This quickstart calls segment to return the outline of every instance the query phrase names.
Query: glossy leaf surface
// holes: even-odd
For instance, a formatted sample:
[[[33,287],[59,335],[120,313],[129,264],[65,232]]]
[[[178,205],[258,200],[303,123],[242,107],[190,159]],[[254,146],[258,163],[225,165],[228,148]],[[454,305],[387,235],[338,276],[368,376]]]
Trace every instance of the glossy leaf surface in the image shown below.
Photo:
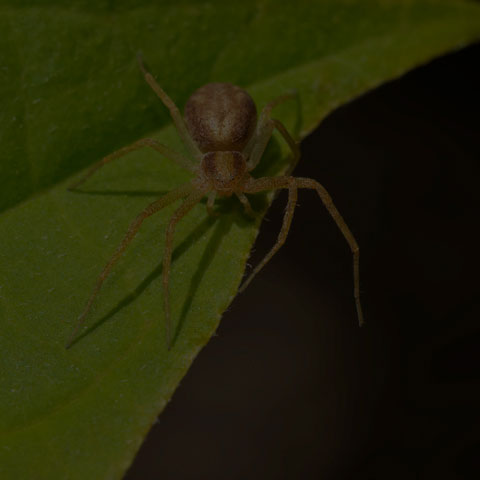
[[[219,203],[220,218],[209,218],[202,203],[178,225],[171,281],[172,307],[176,335],[173,350],[166,352],[160,279],[165,227],[175,205],[149,219],[104,286],[87,323],[89,327],[69,351],[63,347],[99,273],[137,213],[155,198],[188,180],[190,175],[153,151],[138,151],[112,163],[90,180],[78,194],[66,189],[82,168],[138,138],[152,136],[181,151],[181,146],[166,110],[145,84],[134,61],[139,49],[164,88],[181,107],[194,89],[210,81],[228,81],[242,86],[252,94],[259,108],[275,97],[295,88],[298,98],[283,105],[274,113],[300,141],[335,107],[441,53],[466,45],[480,36],[480,5],[465,1],[381,1],[325,0],[321,2],[242,2],[241,6],[224,2],[118,2],[113,9],[108,2],[92,3],[86,0],[71,2],[68,9],[54,2],[2,2],[0,9],[0,90],[2,101],[0,116],[0,310],[0,477],[7,479],[94,479],[121,478],[151,425],[170,397],[196,355],[215,331],[222,313],[235,295],[261,219],[250,221],[234,199]],[[280,173],[287,165],[288,148],[275,136],[256,175]],[[259,197],[252,202],[260,213],[267,207],[267,198]]]

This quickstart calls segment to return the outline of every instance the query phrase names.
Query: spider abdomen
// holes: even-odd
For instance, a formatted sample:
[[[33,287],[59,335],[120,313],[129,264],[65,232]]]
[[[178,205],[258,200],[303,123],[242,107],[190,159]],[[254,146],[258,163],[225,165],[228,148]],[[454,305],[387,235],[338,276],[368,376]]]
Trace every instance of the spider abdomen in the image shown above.
[[[255,104],[249,94],[239,87],[228,83],[210,83],[201,87],[194,92],[186,103],[184,116],[187,127],[196,144],[203,153],[218,151],[242,151],[250,139],[255,129],[257,116]]]

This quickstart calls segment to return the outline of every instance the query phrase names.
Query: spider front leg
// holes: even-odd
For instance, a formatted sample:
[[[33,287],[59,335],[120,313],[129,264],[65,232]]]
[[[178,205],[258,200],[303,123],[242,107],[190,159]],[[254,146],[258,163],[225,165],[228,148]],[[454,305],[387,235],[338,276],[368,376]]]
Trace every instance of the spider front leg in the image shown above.
[[[197,160],[201,160],[202,156],[202,153],[188,131],[179,109],[173,101],[159,85],[151,74],[147,70],[143,62],[142,56],[138,53],[137,59],[139,67],[143,74],[146,81],[153,90],[168,109],[178,132],[182,140],[191,153]]]
[[[290,227],[293,216],[297,194],[297,188],[315,189],[323,203],[341,231],[350,247],[353,257],[353,268],[354,296],[359,325],[363,324],[363,314],[360,299],[359,276],[359,247],[354,237],[343,218],[335,206],[330,196],[324,187],[313,179],[284,176],[282,177],[267,177],[253,180],[245,187],[245,193],[254,193],[262,191],[280,189],[285,188],[289,188],[289,199],[286,211],[284,216],[282,228],[276,243],[272,249],[254,270],[241,287],[239,291],[243,291],[253,278],[265,265],[279,249],[284,243]]]
[[[267,190],[275,190],[284,188],[288,188],[289,192],[287,207],[284,216],[281,230],[276,242],[271,250],[255,268],[240,288],[238,292],[242,292],[259,272],[281,247],[285,243],[292,221],[297,199],[297,186],[294,177],[267,177],[254,180],[250,183],[245,191],[247,193],[255,193]]]
[[[297,177],[295,180],[299,188],[315,189],[317,193],[346,240],[351,250],[353,257],[353,270],[354,296],[358,319],[360,327],[364,322],[363,313],[360,301],[359,259],[359,247],[357,242],[345,221],[335,206],[331,197],[325,188],[318,182],[312,179],[306,178],[301,178]]]
[[[187,159],[182,155],[174,151],[168,147],[153,139],[149,138],[145,138],[137,141],[130,145],[122,148],[108,155],[90,167],[86,174],[76,182],[69,187],[69,190],[73,190],[82,184],[98,170],[106,164],[113,160],[117,159],[131,152],[147,146],[152,148],[168,158],[176,162],[180,166],[193,172],[194,168],[192,162]]]
[[[216,191],[212,191],[208,193],[207,204],[206,206],[208,214],[213,217],[215,217],[219,215],[218,213],[214,211],[214,205],[217,194]]]
[[[249,217],[254,218],[256,217],[256,215],[250,204],[249,200],[248,199],[244,194],[240,192],[236,192],[236,195],[242,204],[245,212]]]
[[[271,110],[279,104],[289,99],[293,98],[294,94],[286,94],[279,97],[265,106],[260,115],[255,132],[251,139],[245,148],[244,153],[248,158],[247,167],[248,171],[252,171],[258,164],[264,152],[274,130],[276,128],[284,138],[292,150],[293,156],[290,161],[291,165],[288,172],[293,170],[300,157],[300,151],[296,142],[288,132],[284,125],[278,120],[271,118]]]
[[[194,187],[189,183],[168,193],[145,208],[130,225],[123,240],[103,269],[81,315],[78,320],[66,345],[66,349],[71,346],[79,330],[83,324],[104,282],[110,273],[113,267],[120,258],[137,233],[145,219],[177,200],[190,194]]]

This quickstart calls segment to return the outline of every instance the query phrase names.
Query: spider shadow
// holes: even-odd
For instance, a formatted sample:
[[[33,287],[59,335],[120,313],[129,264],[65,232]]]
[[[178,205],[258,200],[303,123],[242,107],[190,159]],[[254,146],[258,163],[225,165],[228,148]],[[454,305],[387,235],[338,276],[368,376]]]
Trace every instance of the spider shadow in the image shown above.
[[[186,318],[194,299],[197,288],[202,282],[203,277],[220,246],[223,239],[229,232],[234,223],[244,228],[252,224],[252,222],[260,223],[262,216],[268,205],[267,195],[261,194],[252,199],[251,204],[255,211],[260,213],[254,218],[250,217],[244,213],[243,208],[236,198],[221,199],[214,213],[218,216],[208,218],[214,223],[216,223],[215,230],[205,248],[195,273],[191,277],[190,284],[187,295],[180,314],[179,319],[172,338],[172,346],[174,345],[183,328]]]
[[[221,199],[215,212],[218,215],[212,219],[216,221],[216,229],[209,241],[198,264],[197,269],[191,278],[190,284],[187,296],[180,315],[179,320],[172,339],[172,345],[175,343],[182,329],[188,313],[192,304],[198,284],[200,285],[207,269],[219,248],[223,239],[229,232],[234,223],[243,228],[250,226],[254,222],[259,224],[268,205],[267,195],[261,194],[252,198],[250,203],[256,213],[258,213],[255,218],[246,215],[241,205],[236,198]]]
[[[68,192],[72,192],[76,194],[87,195],[112,196],[120,196],[143,197],[159,197],[169,192],[167,191],[158,191],[136,190],[85,190],[78,188],[70,188]]]
[[[244,226],[253,221],[244,215],[238,215],[239,208],[232,207],[230,199],[221,203],[218,209],[219,216],[206,218],[189,233],[174,250],[172,256],[172,265],[182,255],[197,241],[208,232],[211,228],[216,227],[205,248],[194,273],[191,278],[188,290],[175,330],[172,341],[172,347],[181,332],[198,288],[208,267],[215,256],[221,244],[222,240],[229,232],[234,222]],[[123,298],[109,311],[84,331],[72,342],[71,347],[87,336],[112,318],[119,312],[134,302],[155,280],[161,276],[163,268],[163,261],[158,266],[146,276],[142,282],[131,292]],[[174,272],[174,265],[172,271]]]
[[[214,233],[213,233],[206,246],[195,271],[191,278],[186,298],[183,305],[172,339],[172,346],[175,344],[182,330],[191,307],[198,287],[201,283],[207,269],[213,259],[221,244],[224,237],[227,235],[231,228],[234,220],[230,217],[225,217],[221,216],[213,219],[216,224]]]

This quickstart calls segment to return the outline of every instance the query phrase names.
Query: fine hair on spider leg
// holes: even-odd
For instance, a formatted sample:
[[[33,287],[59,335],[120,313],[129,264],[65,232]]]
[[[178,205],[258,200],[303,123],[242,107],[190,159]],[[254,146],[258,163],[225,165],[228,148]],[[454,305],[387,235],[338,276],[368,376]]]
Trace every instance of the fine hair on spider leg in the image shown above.
[[[254,269],[241,286],[239,291],[242,292],[259,272],[281,247],[285,243],[293,218],[297,197],[297,188],[315,189],[323,203],[345,238],[352,252],[353,258],[353,272],[354,296],[358,320],[360,327],[364,322],[363,312],[360,301],[359,274],[359,247],[354,237],[343,218],[335,206],[332,199],[324,187],[315,180],[307,178],[284,176],[282,177],[267,177],[256,179],[249,186],[249,190],[245,193],[253,193],[270,190],[283,189],[288,189],[289,193],[287,207],[284,215],[282,227],[276,242],[272,248],[258,265]]]
[[[193,197],[196,204],[202,198],[193,192],[191,184],[186,184],[168,193],[145,208],[130,225],[123,240],[103,269],[81,315],[79,317],[66,346],[68,348],[72,345],[76,335],[83,324],[88,313],[105,280],[130,243],[138,232],[144,220],[177,200],[188,196],[183,205],[190,206],[182,215],[175,212],[170,222],[175,218],[177,222],[183,217],[194,204],[190,205]],[[162,272],[164,277],[168,278],[171,253],[171,242],[165,246],[164,262]],[[167,320],[167,337],[169,341],[170,329],[169,322]],[[176,221],[173,225],[173,230],[175,225]]]
[[[166,230],[162,277],[166,345],[169,350],[173,341],[169,291],[169,283],[175,226],[203,197],[207,197],[206,207],[209,214],[217,215],[213,208],[216,198],[235,195],[242,204],[247,215],[253,216],[254,212],[246,195],[269,190],[288,189],[288,202],[281,230],[275,244],[262,261],[258,264],[238,291],[242,292],[255,276],[284,244],[293,218],[299,188],[316,190],[325,206],[348,242],[353,255],[354,296],[360,325],[363,319],[359,296],[359,249],[354,237],[333,203],[325,188],[313,179],[286,176],[255,178],[249,174],[260,161],[275,129],[280,133],[292,151],[289,172],[295,166],[300,156],[298,145],[281,122],[271,117],[271,110],[279,104],[292,98],[294,94],[288,93],[277,98],[265,106],[257,119],[256,107],[250,95],[240,87],[227,83],[209,83],[197,89],[190,97],[186,103],[183,117],[175,104],[146,69],[140,55],[136,59],[147,83],[168,109],[178,133],[188,152],[187,157],[153,139],[145,138],[108,155],[92,166],[70,189],[76,189],[106,164],[140,148],[149,147],[194,174],[190,181],[156,200],[144,209],[130,225],[123,240],[103,269],[67,343],[67,349],[72,345],[108,275],[136,235],[144,220],[177,200],[185,199],[171,217]]]

